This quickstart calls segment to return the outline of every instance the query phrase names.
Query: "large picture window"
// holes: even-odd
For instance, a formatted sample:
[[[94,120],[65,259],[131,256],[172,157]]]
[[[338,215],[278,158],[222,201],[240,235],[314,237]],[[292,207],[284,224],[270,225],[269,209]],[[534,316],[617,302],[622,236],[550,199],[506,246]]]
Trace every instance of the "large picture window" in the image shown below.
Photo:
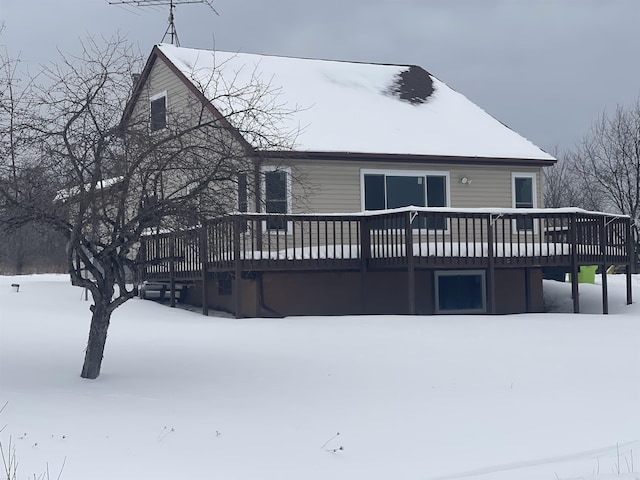
[[[536,193],[536,177],[535,173],[512,173],[512,204],[513,208],[536,208],[537,204]],[[516,229],[519,231],[533,231],[534,228],[533,219],[529,218],[516,219]]]
[[[285,214],[290,213],[290,170],[286,168],[264,167],[263,172],[264,213],[272,213]],[[265,226],[269,230],[287,230],[287,223],[285,219],[276,217],[268,219]]]
[[[448,183],[449,177],[447,172],[386,171],[364,170],[362,174],[363,210],[379,210],[397,208],[409,206],[428,207],[445,207],[449,205]],[[430,218],[426,223],[422,222],[419,228],[440,229],[445,229],[444,219],[440,218]]]

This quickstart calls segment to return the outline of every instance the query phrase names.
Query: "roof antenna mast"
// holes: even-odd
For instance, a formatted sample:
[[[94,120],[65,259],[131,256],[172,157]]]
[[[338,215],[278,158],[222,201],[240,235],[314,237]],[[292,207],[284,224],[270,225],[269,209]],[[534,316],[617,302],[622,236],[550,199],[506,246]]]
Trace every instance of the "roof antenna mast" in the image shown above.
[[[186,4],[204,4],[211,8],[217,16],[219,15],[213,6],[213,0],[109,0],[108,3],[114,5],[132,5],[138,7],[146,7],[169,6],[168,26],[161,41],[164,42],[167,36],[169,36],[172,44],[176,46],[180,46],[177,32],[175,24],[174,10],[177,5]]]

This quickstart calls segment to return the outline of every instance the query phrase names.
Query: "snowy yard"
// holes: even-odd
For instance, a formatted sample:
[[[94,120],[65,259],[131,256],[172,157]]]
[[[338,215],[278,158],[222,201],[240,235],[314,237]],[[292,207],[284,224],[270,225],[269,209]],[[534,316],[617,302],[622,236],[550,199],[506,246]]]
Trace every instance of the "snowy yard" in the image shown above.
[[[640,292],[640,277],[634,277],[634,305],[626,306],[624,276],[609,276],[611,315],[601,316],[600,286],[580,285],[582,314],[561,313],[502,316],[375,316],[242,319],[209,317],[136,299],[115,311],[99,380],[84,380],[79,377],[88,330],[89,305],[64,276],[42,275],[26,277],[0,277],[0,408],[0,439],[5,450],[10,439],[19,464],[17,479],[33,478],[48,469],[53,480],[65,462],[61,480],[152,479],[396,480],[477,479],[481,480],[640,479]],[[545,297],[560,311],[571,309],[570,285],[550,282],[545,285]],[[19,293],[10,286],[20,282]]]

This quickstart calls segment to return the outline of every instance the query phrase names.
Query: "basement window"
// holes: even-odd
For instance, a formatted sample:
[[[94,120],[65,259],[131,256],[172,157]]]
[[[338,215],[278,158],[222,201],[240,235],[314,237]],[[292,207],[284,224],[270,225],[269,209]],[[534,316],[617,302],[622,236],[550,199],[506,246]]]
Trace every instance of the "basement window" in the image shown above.
[[[486,285],[485,272],[482,270],[470,270],[466,271],[435,271],[435,313],[446,314],[486,313]]]
[[[167,99],[166,92],[151,97],[150,102],[150,129],[152,132],[161,130],[167,127]]]

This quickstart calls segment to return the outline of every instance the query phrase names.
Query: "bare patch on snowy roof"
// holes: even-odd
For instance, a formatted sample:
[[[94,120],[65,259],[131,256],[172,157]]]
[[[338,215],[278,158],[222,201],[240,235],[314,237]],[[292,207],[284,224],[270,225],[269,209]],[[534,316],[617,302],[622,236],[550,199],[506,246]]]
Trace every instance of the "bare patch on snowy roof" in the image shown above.
[[[410,66],[405,70],[397,74],[393,78],[393,83],[385,93],[399,98],[414,105],[419,105],[426,102],[434,91],[433,81],[428,72],[417,66]]]

